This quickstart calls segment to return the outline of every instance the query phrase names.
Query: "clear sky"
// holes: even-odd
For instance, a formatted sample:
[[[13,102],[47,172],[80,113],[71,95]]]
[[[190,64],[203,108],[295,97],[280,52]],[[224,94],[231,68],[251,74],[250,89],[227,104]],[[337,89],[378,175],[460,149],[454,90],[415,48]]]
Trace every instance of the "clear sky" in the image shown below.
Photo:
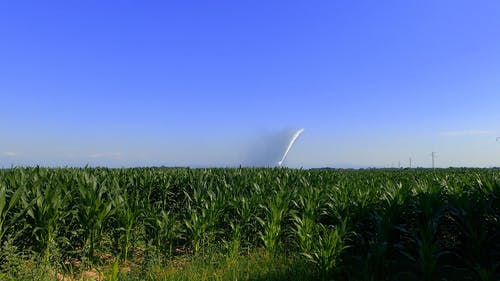
[[[305,128],[285,163],[289,167],[388,167],[407,166],[411,156],[413,166],[430,167],[431,152],[436,151],[436,166],[500,166],[500,102],[500,1],[419,0],[367,1],[85,1],[39,1],[5,0],[0,2],[0,166],[20,165],[69,166],[95,165],[122,166],[179,165],[204,166],[232,166],[244,163],[249,155],[262,153],[261,144],[270,142],[292,129]]]

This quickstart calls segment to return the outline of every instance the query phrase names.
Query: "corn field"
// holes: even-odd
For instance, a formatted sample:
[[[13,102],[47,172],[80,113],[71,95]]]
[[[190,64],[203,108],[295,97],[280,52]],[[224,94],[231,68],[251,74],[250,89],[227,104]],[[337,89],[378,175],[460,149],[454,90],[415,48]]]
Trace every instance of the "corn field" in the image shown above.
[[[34,272],[42,266],[48,280],[62,280],[86,279],[75,274],[89,268],[109,268],[109,272],[93,279],[118,280],[183,280],[171,277],[186,264],[178,261],[199,257],[203,261],[219,255],[227,263],[258,257],[273,265],[274,275],[259,274],[251,270],[232,277],[222,270],[213,276],[195,278],[204,280],[500,280],[500,198],[500,170],[491,169],[383,170],[358,170],[354,171],[241,168],[223,169],[156,168],[111,169],[105,168],[63,168],[53,169],[35,167],[0,170],[0,280],[32,280]],[[302,268],[303,274],[298,274],[293,268]],[[279,268],[272,260],[281,260]],[[166,273],[168,267],[174,272]]]

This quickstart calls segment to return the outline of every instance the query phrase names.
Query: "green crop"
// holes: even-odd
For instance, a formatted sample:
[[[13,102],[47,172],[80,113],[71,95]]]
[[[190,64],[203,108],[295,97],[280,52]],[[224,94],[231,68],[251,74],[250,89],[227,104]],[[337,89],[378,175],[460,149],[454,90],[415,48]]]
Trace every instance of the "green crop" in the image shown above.
[[[110,268],[103,274],[111,280],[123,279],[127,276],[146,276],[150,280],[166,280],[180,272],[189,272],[188,277],[171,278],[185,280],[190,277],[189,261],[204,261],[216,280],[230,280],[229,276],[239,280],[289,280],[295,278],[332,280],[499,280],[500,261],[500,171],[495,169],[377,170],[342,171],[242,168],[224,169],[151,168],[117,169],[95,168],[75,168],[53,169],[37,167],[0,170],[0,244],[3,250],[0,256],[0,279],[13,280],[20,276],[19,268],[26,267],[27,272],[35,272],[36,263],[48,265],[47,279],[54,277],[55,271],[74,276],[88,268]],[[206,281],[204,270],[195,271],[195,277]],[[262,275],[281,272],[289,277]],[[131,273],[121,272],[126,267]]]

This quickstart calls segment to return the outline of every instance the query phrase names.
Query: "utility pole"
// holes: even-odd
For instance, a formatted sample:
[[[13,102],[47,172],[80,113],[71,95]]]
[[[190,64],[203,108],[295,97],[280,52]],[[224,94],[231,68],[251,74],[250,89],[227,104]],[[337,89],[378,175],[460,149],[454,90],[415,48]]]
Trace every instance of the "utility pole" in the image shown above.
[[[437,153],[433,152],[431,153],[432,161],[432,169],[436,168],[435,167],[435,154]]]
[[[409,166],[410,170],[412,166],[412,159],[413,158],[409,157]]]

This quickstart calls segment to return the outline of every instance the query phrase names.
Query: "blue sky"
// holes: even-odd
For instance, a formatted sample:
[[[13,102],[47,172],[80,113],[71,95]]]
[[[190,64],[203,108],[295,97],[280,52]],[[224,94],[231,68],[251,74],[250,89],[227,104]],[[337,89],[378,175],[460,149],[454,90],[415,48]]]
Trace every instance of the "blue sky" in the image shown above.
[[[20,165],[69,166],[95,165],[120,166],[180,165],[203,166],[232,166],[244,163],[249,155],[261,153],[263,143],[269,143],[293,129],[306,128],[284,164],[291,167],[407,166],[411,156],[413,166],[431,166],[431,151],[437,152],[436,166],[500,166],[500,142],[495,141],[500,132],[500,1],[171,1],[0,1],[0,166]]]

